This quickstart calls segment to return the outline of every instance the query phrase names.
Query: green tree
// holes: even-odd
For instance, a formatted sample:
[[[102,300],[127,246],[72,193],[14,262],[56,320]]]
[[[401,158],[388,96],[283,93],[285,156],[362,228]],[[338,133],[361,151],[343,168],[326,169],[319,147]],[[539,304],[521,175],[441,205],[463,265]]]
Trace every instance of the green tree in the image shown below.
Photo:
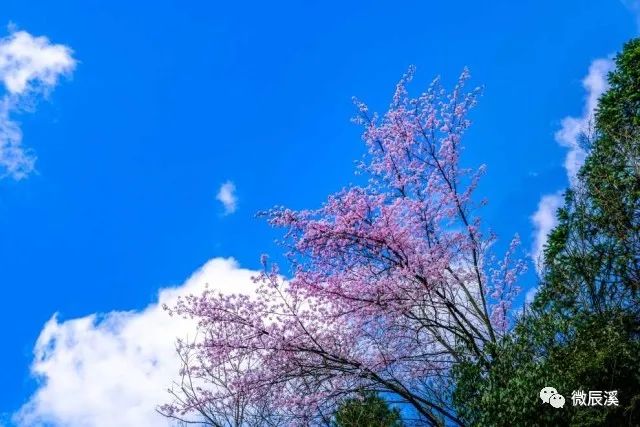
[[[545,268],[540,289],[533,303],[520,318],[514,330],[495,346],[490,367],[483,369],[471,360],[455,368],[457,384],[454,400],[461,417],[472,425],[570,425],[574,426],[625,425],[640,425],[640,249],[640,38],[626,44],[616,59],[616,69],[609,76],[610,88],[599,101],[594,127],[594,135],[584,141],[590,151],[573,188],[566,192],[564,205],[558,212],[558,226],[551,232],[545,252]],[[573,390],[618,390],[619,406],[573,407],[570,399]],[[544,386],[553,386],[568,400],[562,411],[541,403],[537,393]]]
[[[403,426],[398,408],[391,408],[385,400],[375,393],[365,392],[361,396],[348,399],[336,410],[334,426],[337,427],[399,427]]]

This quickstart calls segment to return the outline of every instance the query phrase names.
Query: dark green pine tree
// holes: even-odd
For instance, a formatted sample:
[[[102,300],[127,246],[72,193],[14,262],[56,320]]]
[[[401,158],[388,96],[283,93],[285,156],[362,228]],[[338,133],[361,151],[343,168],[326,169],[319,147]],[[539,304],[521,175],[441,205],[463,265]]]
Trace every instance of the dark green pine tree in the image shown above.
[[[349,399],[342,403],[336,412],[334,424],[335,427],[402,427],[403,425],[398,408],[391,408],[385,400],[375,393],[365,392],[361,396]]]
[[[616,69],[609,76],[610,89],[600,98],[594,125],[594,134],[584,140],[589,153],[574,186],[566,192],[564,205],[558,212],[558,225],[550,234],[544,256],[545,268],[540,289],[532,305],[521,318],[515,328],[495,349],[491,367],[483,370],[471,361],[456,367],[457,388],[454,399],[461,415],[470,425],[640,426],[640,71],[640,38],[627,43],[616,59]],[[570,394],[575,390],[596,391],[618,390],[619,406],[573,407]],[[554,386],[567,399],[566,406],[560,410],[541,403],[537,393],[543,386]]]

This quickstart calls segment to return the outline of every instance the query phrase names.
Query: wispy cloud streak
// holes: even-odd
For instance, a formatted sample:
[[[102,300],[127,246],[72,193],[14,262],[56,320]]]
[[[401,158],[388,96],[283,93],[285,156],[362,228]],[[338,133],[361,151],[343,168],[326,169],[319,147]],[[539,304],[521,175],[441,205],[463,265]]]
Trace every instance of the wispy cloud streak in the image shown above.
[[[60,44],[52,44],[47,37],[36,37],[24,31],[17,31],[10,27],[10,34],[0,40],[0,82],[4,87],[4,93],[0,101],[0,176],[19,180],[28,176],[34,169],[36,158],[32,151],[24,148],[22,144],[23,136],[19,125],[12,116],[18,112],[26,110],[33,105],[37,96],[47,96],[57,84],[61,76],[71,74],[77,64],[70,48]]]
[[[232,181],[228,181],[221,185],[217,194],[216,198],[223,206],[225,215],[229,215],[233,213],[237,210],[237,205],[236,186]]]

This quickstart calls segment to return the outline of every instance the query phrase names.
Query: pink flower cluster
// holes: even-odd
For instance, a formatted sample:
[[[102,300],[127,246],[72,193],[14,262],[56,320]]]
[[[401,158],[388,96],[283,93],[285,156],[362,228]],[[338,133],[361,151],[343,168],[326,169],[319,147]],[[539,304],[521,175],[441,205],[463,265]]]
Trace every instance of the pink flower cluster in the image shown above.
[[[386,393],[408,408],[425,424],[460,423],[450,406],[450,369],[455,363],[470,359],[489,364],[491,356],[485,349],[487,343],[494,342],[507,327],[509,306],[517,291],[516,281],[525,264],[513,258],[518,242],[516,237],[503,260],[496,263],[488,252],[495,238],[484,234],[471,195],[484,168],[473,171],[460,165],[461,140],[470,123],[467,114],[475,104],[480,90],[463,91],[469,75],[465,69],[452,93],[447,93],[436,79],[420,97],[410,98],[405,87],[414,74],[412,68],[398,84],[389,109],[382,118],[370,114],[365,104],[355,100],[359,113],[356,122],[364,126],[363,138],[368,151],[358,171],[368,177],[368,185],[349,187],[333,195],[317,210],[294,211],[279,207],[264,213],[272,225],[286,229],[284,244],[293,269],[290,280],[284,280],[263,256],[264,273],[256,279],[256,294],[224,296],[208,291],[202,295],[185,297],[171,312],[199,320],[199,337],[178,349],[184,363],[183,382],[171,391],[175,399],[160,410],[181,420],[192,414],[215,425],[310,425],[326,423],[339,403],[364,389]]]

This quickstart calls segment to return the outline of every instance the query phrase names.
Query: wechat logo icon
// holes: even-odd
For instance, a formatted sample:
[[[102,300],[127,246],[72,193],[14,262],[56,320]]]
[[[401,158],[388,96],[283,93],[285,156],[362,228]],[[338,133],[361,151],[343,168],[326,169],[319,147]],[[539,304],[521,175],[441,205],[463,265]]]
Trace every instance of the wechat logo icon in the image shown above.
[[[554,387],[545,387],[541,389],[539,395],[543,403],[549,404],[555,408],[562,408],[565,403],[565,398],[561,395],[558,392]]]

